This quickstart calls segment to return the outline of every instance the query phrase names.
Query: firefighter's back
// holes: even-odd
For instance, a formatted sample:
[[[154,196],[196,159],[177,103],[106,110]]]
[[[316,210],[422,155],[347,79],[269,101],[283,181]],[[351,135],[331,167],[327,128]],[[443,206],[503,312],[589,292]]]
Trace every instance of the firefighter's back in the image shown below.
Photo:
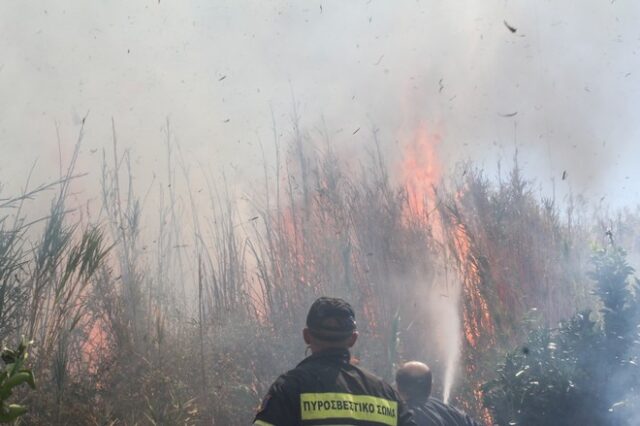
[[[267,425],[334,425],[338,424],[361,425],[393,425],[402,424],[409,416],[394,389],[382,380],[365,370],[349,363],[350,353],[346,350],[330,350],[308,357],[294,369],[281,376],[271,388],[256,419],[256,424]]]

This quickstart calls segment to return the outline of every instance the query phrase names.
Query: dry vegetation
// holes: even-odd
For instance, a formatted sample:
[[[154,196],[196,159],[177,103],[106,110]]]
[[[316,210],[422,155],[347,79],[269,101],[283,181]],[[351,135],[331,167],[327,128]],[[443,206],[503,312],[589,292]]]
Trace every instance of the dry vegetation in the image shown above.
[[[480,385],[494,374],[497,356],[524,336],[519,324],[533,307],[549,325],[592,303],[586,265],[591,244],[601,242],[607,229],[625,236],[622,243],[632,251],[640,215],[629,212],[611,221],[593,218],[581,204],[561,209],[551,200],[539,200],[515,163],[507,177],[492,181],[468,164],[430,198],[437,207],[417,216],[410,208],[404,188],[393,183],[375,142],[359,170],[348,169],[328,144],[310,150],[311,142],[296,128],[289,151],[280,156],[274,175],[265,172],[265,188],[252,199],[253,215],[240,214],[235,197],[224,187],[209,186],[209,212],[197,205],[187,182],[182,192],[176,189],[190,174],[182,163],[168,165],[169,186],[158,205],[144,212],[134,191],[127,152],[118,152],[116,141],[102,168],[102,209],[90,224],[71,223],[67,212],[69,184],[75,178],[73,162],[61,181],[0,202],[0,338],[9,345],[24,335],[34,341],[32,363],[39,389],[22,397],[29,406],[27,424],[137,425],[248,424],[263,393],[278,373],[292,367],[305,355],[299,332],[309,303],[320,294],[343,296],[356,306],[361,339],[354,353],[363,365],[389,379],[397,362],[411,358],[424,359],[442,371],[444,362],[434,343],[440,325],[425,313],[428,298],[447,292],[460,275],[465,278],[460,301],[466,334],[454,400],[482,417]],[[49,188],[57,191],[50,213],[37,224],[28,223],[22,205]],[[156,213],[160,224],[155,235],[143,235],[141,221]],[[179,157],[168,140],[170,161]],[[454,243],[458,237],[466,241],[464,250]],[[439,230],[449,237],[443,241],[434,234]]]

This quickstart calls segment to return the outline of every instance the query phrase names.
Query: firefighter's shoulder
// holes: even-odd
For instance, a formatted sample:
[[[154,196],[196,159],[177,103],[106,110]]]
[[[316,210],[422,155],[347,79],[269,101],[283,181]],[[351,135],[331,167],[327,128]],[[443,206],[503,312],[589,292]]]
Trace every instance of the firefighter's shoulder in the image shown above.
[[[293,369],[279,376],[271,385],[267,393],[267,398],[282,397],[286,399],[290,399],[295,396],[298,395],[301,390],[305,380],[299,369]]]
[[[293,369],[279,376],[273,383],[264,397],[255,416],[253,424],[260,426],[266,426],[295,424],[295,419],[298,415],[299,397],[298,397],[301,387],[301,378],[299,373]]]
[[[393,387],[381,378],[368,370],[358,366],[352,366],[351,371],[358,375],[359,380],[368,391],[377,395],[377,396],[381,396],[391,400],[396,400],[401,399]]]

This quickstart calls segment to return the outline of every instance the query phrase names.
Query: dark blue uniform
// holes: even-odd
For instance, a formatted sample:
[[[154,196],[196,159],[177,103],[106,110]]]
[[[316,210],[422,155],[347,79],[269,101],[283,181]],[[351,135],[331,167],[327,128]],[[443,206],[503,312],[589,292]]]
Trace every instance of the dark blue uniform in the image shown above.
[[[482,426],[465,413],[437,399],[429,397],[427,400],[411,400],[407,401],[409,407],[413,412],[414,419],[418,426]]]

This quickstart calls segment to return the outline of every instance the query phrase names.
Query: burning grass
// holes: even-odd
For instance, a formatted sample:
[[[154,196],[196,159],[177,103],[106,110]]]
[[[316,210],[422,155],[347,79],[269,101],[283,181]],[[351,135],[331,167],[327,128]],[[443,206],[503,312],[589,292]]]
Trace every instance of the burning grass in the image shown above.
[[[389,379],[397,363],[410,359],[427,360],[436,372],[436,389],[479,417],[490,420],[482,405],[481,384],[494,376],[496,357],[524,336],[520,322],[533,307],[549,325],[593,303],[585,271],[589,244],[601,233],[598,222],[577,214],[574,205],[563,211],[551,200],[537,200],[515,162],[509,178],[492,181],[471,165],[449,177],[443,176],[433,145],[421,128],[403,163],[404,182],[394,183],[376,142],[359,172],[348,169],[329,145],[313,150],[297,126],[289,153],[278,156],[275,177],[265,173],[265,193],[253,195],[249,215],[227,188],[209,183],[209,213],[195,202],[189,186],[189,170],[180,163],[181,176],[175,172],[172,140],[167,139],[169,188],[159,198],[159,227],[155,236],[142,233],[145,215],[132,184],[128,153],[119,152],[114,138],[113,153],[105,158],[103,173],[103,207],[94,225],[69,224],[66,188],[74,167],[58,184],[60,190],[39,241],[28,246],[28,226],[19,210],[0,219],[0,332],[5,342],[26,334],[34,339],[35,369],[43,384],[30,398],[29,424],[247,424],[260,398],[277,374],[293,366],[305,353],[299,334],[309,303],[320,294],[343,296],[356,306],[361,339],[353,355],[368,368]],[[617,218],[618,228],[639,229],[637,214]],[[3,209],[34,195],[28,192],[22,198],[0,201]],[[189,197],[176,197],[180,186]]]

